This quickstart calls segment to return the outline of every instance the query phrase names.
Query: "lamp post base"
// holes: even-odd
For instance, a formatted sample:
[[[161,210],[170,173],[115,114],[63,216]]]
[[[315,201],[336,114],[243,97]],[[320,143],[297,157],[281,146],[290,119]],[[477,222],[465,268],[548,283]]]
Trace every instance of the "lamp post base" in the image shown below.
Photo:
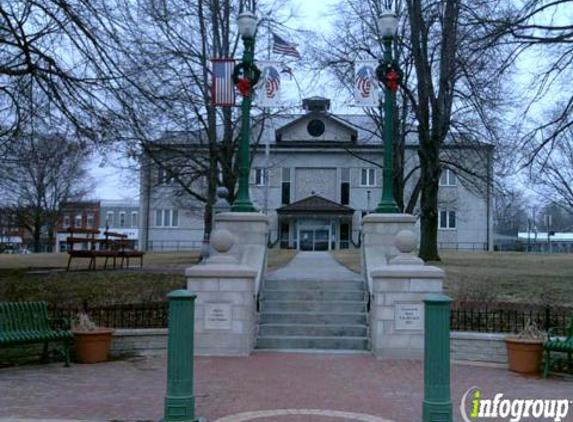
[[[383,201],[375,208],[374,212],[376,213],[383,214],[395,214],[400,213],[400,211],[397,205],[392,201]]]
[[[253,202],[247,201],[243,201],[239,200],[234,202],[231,207],[231,212],[256,212],[258,211],[252,203]]]

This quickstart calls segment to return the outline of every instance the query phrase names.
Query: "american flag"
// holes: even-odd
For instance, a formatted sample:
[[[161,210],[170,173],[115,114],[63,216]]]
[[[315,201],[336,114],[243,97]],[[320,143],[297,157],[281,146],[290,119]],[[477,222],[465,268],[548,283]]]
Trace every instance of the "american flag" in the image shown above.
[[[272,49],[273,53],[282,54],[287,56],[291,56],[299,59],[301,58],[300,54],[296,48],[296,45],[288,42],[283,39],[274,33],[273,34],[273,47]]]
[[[215,59],[211,59],[212,65],[211,99],[211,106],[235,106],[235,99],[234,86],[232,76],[235,63],[235,60],[231,58],[219,58]]]

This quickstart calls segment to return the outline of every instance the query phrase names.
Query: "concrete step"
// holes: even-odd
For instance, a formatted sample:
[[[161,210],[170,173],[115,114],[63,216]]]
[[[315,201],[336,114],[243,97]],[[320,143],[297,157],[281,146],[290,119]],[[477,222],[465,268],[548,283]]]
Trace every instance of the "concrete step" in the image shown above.
[[[319,313],[313,312],[263,312],[259,314],[259,324],[284,323],[289,323],[296,324],[300,323],[315,324],[342,324],[344,325],[367,324],[367,314],[363,312],[359,313],[341,313],[323,312]]]
[[[366,312],[366,303],[363,301],[280,301],[264,300],[262,304],[262,312],[314,312],[349,313],[361,313]]]
[[[261,349],[324,349],[345,350],[368,350],[368,337],[342,337],[338,336],[330,337],[329,336],[321,337],[289,336],[264,336],[257,339],[256,348]]]
[[[310,290],[273,290],[265,289],[263,292],[263,300],[303,301],[316,301],[320,300],[345,301],[359,301],[366,300],[368,294],[363,290],[318,290],[314,289]]]
[[[368,337],[368,327],[365,325],[322,324],[288,324],[263,324],[259,325],[258,335],[263,337],[274,336],[309,336],[330,337],[334,336],[353,337]]]
[[[277,290],[300,291],[316,290],[339,291],[345,290],[358,291],[364,291],[366,287],[364,281],[360,280],[310,280],[265,280],[264,285],[264,290]]]

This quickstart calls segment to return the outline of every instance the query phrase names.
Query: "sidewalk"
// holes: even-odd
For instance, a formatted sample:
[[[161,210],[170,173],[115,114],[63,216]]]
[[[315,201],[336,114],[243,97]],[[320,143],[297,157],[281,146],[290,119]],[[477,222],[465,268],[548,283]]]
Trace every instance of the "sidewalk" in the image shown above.
[[[222,358],[200,357],[195,360],[196,415],[212,421],[243,412],[269,410],[273,415],[261,414],[256,419],[229,417],[220,422],[233,422],[252,420],[259,422],[352,422],[356,421],[381,422],[385,419],[398,422],[420,421],[423,395],[423,365],[421,361],[389,361],[377,360],[368,355],[339,355],[283,353],[256,353],[246,358]],[[162,416],[166,382],[166,356],[150,356],[93,365],[75,365],[66,369],[59,363],[6,368],[0,369],[0,418],[39,419],[98,420],[159,420]],[[462,395],[473,386],[481,387],[484,396],[491,397],[502,392],[507,398],[573,398],[573,380],[553,377],[549,379],[523,378],[504,369],[461,365],[452,365],[452,395],[455,421],[461,421],[459,406]],[[323,414],[310,415],[300,409],[321,409]],[[335,411],[373,415],[368,417],[339,414]],[[566,419],[573,422],[573,409]],[[277,409],[299,409],[282,413]]]
[[[321,280],[357,280],[361,279],[361,275],[351,271],[339,263],[327,252],[308,252],[302,251],[297,253],[293,259],[285,266],[269,273],[267,279],[280,280],[295,279],[312,280],[316,279]]]

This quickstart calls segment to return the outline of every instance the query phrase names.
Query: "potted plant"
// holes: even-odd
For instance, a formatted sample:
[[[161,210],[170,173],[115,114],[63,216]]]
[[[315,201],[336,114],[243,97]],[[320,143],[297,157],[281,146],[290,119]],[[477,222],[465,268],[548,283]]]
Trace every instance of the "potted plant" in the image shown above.
[[[108,357],[110,345],[113,336],[114,330],[111,328],[98,327],[90,318],[86,313],[80,313],[74,320],[72,326],[72,331],[74,335],[74,348],[76,360],[80,363],[97,363],[106,361]]]
[[[528,320],[523,330],[518,334],[513,336],[509,336],[505,338],[509,366],[509,370],[524,374],[535,374],[540,373],[543,355],[543,344],[546,337],[546,334],[538,329],[535,323]]]

